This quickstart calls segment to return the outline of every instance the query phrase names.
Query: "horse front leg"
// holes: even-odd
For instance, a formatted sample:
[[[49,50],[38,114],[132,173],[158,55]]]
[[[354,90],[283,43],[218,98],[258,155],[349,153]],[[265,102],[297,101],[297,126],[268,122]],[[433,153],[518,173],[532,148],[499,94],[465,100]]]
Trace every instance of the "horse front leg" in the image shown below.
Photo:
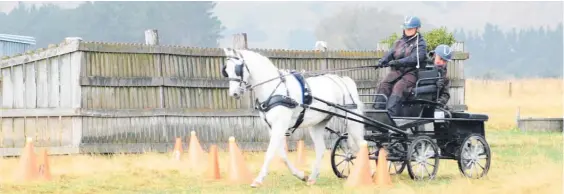
[[[287,109],[281,109],[277,107],[271,109],[268,115],[267,114],[267,118],[271,123],[271,128],[270,139],[268,147],[265,155],[265,159],[260,171],[257,177],[256,177],[250,187],[256,188],[262,184],[264,179],[268,173],[268,168],[276,153],[276,152],[280,150],[283,142],[285,133],[287,129],[288,123],[291,117],[291,111]]]
[[[290,161],[284,148],[284,146],[280,146],[279,152],[278,152],[280,157],[281,157],[285,164],[294,176],[303,181],[306,181],[308,177],[306,176],[305,175],[304,171],[301,171],[296,168]]]

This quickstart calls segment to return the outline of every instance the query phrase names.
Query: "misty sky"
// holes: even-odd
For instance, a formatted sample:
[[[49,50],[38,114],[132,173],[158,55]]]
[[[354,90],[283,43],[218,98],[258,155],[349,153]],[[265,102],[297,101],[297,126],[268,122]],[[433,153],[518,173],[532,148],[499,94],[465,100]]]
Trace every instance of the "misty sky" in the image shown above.
[[[298,30],[303,33],[313,33],[313,29],[321,19],[335,13],[344,6],[353,6],[357,5],[375,7],[388,10],[393,13],[404,15],[413,14],[424,18],[435,26],[445,26],[449,28],[464,28],[468,30],[482,30],[486,22],[497,24],[504,30],[513,28],[549,26],[551,28],[563,20],[563,2],[540,2],[536,1],[524,2],[400,2],[298,2],[241,2],[226,1],[218,3],[214,11],[226,27],[226,38],[220,42],[222,47],[231,45],[230,34],[240,32],[263,32],[259,34],[249,33],[249,46],[265,48],[288,48],[290,43],[289,39],[291,31]],[[0,2],[0,11],[8,12],[16,6],[18,2]],[[82,2],[53,2],[65,8],[73,8]],[[42,2],[25,2],[29,4],[39,4]],[[398,33],[400,25],[402,21],[398,21]],[[378,18],[373,18],[376,23]],[[314,42],[311,43],[313,49]]]

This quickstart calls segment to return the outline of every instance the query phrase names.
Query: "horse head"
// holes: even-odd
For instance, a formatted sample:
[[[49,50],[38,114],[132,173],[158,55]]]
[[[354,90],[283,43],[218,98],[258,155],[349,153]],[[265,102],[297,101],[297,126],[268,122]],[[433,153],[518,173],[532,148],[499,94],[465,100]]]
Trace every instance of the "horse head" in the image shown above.
[[[222,75],[223,76],[229,79],[229,96],[239,99],[244,93],[250,85],[249,80],[251,75],[249,70],[241,53],[236,50],[229,48],[223,48],[226,56],[226,60],[224,64],[221,69]]]

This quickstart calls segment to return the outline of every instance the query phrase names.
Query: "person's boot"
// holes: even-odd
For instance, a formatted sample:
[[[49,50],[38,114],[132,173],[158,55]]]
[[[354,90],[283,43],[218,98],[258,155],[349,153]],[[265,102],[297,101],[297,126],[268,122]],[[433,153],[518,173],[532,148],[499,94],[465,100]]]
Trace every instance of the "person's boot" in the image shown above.
[[[384,96],[378,95],[375,98],[374,105],[373,103],[373,108],[377,110],[384,110],[386,107],[386,100]]]
[[[386,108],[387,109],[390,116],[398,116],[400,104],[401,97],[396,95],[391,95],[388,100],[388,102]]]

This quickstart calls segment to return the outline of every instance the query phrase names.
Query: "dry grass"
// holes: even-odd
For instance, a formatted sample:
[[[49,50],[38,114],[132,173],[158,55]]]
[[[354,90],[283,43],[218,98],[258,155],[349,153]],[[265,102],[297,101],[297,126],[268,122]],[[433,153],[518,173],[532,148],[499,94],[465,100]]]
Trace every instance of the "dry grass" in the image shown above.
[[[487,129],[511,129],[516,127],[516,116],[518,108],[520,108],[521,117],[563,117],[563,83],[562,79],[528,79],[526,80],[511,80],[497,81],[475,80],[467,80],[466,85],[466,103],[469,108],[469,112],[479,112],[488,114],[490,118],[487,124]],[[510,82],[511,84],[511,96],[510,93]]]
[[[186,162],[178,162],[171,159],[169,154],[159,154],[151,153],[138,155],[92,156],[52,156],[50,160],[54,181],[47,182],[17,183],[12,178],[18,161],[14,158],[0,159],[0,193],[157,193],[434,193],[510,193],[514,194],[525,193],[562,193],[562,157],[563,147],[561,134],[549,133],[526,134],[512,130],[488,130],[486,137],[492,148],[493,158],[489,176],[480,180],[469,180],[460,175],[455,161],[441,160],[437,179],[429,182],[413,182],[405,170],[401,175],[393,177],[394,188],[371,188],[350,190],[343,187],[344,181],[337,178],[331,171],[329,153],[324,156],[322,172],[316,186],[309,187],[292,176],[287,169],[279,163],[274,163],[263,187],[258,189],[251,189],[247,184],[239,185],[231,185],[223,181],[212,181],[202,178],[192,169],[187,168]],[[512,81],[512,96],[508,95],[508,82],[469,80],[467,84],[467,101],[470,111],[488,113],[491,119],[488,123],[488,129],[510,129],[514,127],[515,111],[520,106],[522,115],[540,117],[562,117],[562,80],[552,80]],[[264,157],[262,153],[246,153],[245,157],[253,176],[257,174]],[[220,151],[220,165],[224,177],[227,166],[227,153]],[[307,150],[309,163],[314,159],[312,150]],[[295,160],[295,153],[290,153],[290,159]]]
[[[112,156],[51,156],[50,161],[54,178],[53,182],[17,183],[12,180],[14,169],[17,165],[17,159],[3,159],[0,165],[0,190],[4,193],[246,193],[250,192],[263,193],[342,193],[348,191],[355,193],[465,193],[471,191],[481,193],[562,193],[562,136],[558,134],[524,134],[513,131],[499,131],[486,134],[493,151],[492,167],[487,178],[480,180],[469,180],[461,176],[454,161],[446,160],[441,161],[437,179],[429,182],[415,182],[410,179],[406,171],[401,175],[393,177],[394,187],[388,189],[370,188],[351,191],[343,187],[344,182],[333,175],[330,166],[329,153],[326,154],[323,162],[322,173],[317,185],[310,187],[293,177],[281,163],[273,163],[271,172],[265,181],[263,188],[252,189],[247,185],[231,185],[224,181],[213,181],[200,178],[197,172],[188,168],[185,162],[175,161],[167,154],[120,155]],[[246,159],[253,175],[257,174],[263,158],[263,153],[246,153]],[[224,177],[227,166],[227,153],[220,152],[220,165]],[[314,160],[313,151],[308,150],[308,164]],[[291,152],[291,159],[295,160],[295,155]]]

